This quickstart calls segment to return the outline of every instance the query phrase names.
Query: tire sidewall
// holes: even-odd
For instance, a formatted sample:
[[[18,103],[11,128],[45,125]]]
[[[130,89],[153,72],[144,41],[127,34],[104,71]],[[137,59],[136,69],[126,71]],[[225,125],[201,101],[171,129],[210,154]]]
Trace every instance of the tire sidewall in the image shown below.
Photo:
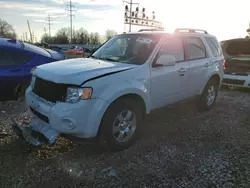
[[[102,143],[101,144],[108,148],[112,150],[121,150],[127,148],[133,144],[135,143],[139,131],[142,118],[142,115],[140,107],[136,105],[136,101],[131,100],[127,99],[118,99],[118,101],[116,101],[112,104],[111,105],[106,112],[102,120],[100,130],[100,138]],[[136,118],[136,129],[132,136],[128,141],[124,142],[117,142],[114,137],[113,134],[113,124],[115,119],[121,112],[126,110],[130,110],[135,114]]]
[[[214,105],[217,99],[218,93],[218,88],[219,90],[218,83],[216,81],[212,80],[210,80],[207,84],[203,92],[199,102],[199,106],[200,110],[210,110]],[[215,92],[215,97],[213,103],[210,105],[207,104],[207,101],[208,91],[211,86],[214,86]]]

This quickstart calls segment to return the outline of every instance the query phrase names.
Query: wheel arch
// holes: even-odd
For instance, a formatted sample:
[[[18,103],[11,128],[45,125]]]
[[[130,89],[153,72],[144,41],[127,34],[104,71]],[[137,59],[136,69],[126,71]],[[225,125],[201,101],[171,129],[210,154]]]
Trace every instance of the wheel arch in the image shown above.
[[[114,99],[109,105],[106,109],[103,115],[102,119],[100,123],[100,127],[99,125],[97,136],[101,135],[100,134],[101,126],[103,119],[111,105],[112,105],[118,101],[119,100],[133,100],[131,101],[135,102],[135,106],[137,104],[139,104],[142,109],[143,117],[143,118],[145,117],[147,113],[147,109],[145,99],[144,101],[143,97],[138,94],[134,93],[128,93],[124,94]]]
[[[213,74],[209,79],[208,82],[211,80],[213,80],[217,82],[219,86],[221,82],[221,78],[220,75],[216,73],[217,74]]]

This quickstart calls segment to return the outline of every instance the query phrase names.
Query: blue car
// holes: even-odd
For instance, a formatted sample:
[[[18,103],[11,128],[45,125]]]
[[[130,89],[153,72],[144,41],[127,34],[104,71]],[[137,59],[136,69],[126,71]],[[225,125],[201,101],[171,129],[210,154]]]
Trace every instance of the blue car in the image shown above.
[[[11,100],[15,100],[25,91],[26,87],[29,83],[31,78],[31,72],[30,72],[32,68],[40,65],[56,61],[65,59],[65,55],[60,52],[42,48],[20,41],[14,39],[0,38],[0,101]]]

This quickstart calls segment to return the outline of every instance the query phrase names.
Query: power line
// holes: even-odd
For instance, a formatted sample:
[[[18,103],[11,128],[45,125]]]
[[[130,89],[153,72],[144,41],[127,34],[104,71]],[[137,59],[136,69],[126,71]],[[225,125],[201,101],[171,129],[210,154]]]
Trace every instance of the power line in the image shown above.
[[[70,18],[70,42],[72,43],[73,30],[72,25],[72,20],[74,16],[74,12],[76,11],[75,6],[73,5],[71,0],[70,1],[68,5],[67,3],[66,11],[68,11],[68,15]]]

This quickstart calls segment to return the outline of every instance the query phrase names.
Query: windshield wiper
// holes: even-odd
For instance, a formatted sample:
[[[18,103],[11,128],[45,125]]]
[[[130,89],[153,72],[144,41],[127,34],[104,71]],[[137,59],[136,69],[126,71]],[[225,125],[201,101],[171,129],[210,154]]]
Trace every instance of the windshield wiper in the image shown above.
[[[91,58],[89,57],[96,59],[100,59],[96,57],[97,56],[91,55],[87,58]]]
[[[90,57],[96,59],[109,61],[116,62],[120,62],[111,58],[99,58],[93,55],[92,55],[88,57]]]
[[[111,58],[100,58],[101,60],[105,60],[115,62],[120,62]]]

